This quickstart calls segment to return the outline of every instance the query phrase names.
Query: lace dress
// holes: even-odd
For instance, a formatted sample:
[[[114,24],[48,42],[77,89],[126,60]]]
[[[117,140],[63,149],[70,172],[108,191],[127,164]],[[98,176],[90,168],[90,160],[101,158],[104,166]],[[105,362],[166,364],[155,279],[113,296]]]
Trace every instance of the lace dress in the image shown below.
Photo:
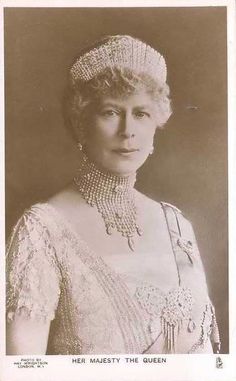
[[[81,354],[164,353],[191,353],[212,352],[210,338],[219,343],[219,338],[214,309],[208,296],[204,272],[190,223],[182,216],[181,212],[168,204],[162,203],[179,277],[179,286],[166,293],[155,285],[136,277],[132,279],[120,270],[115,270],[99,256],[95,254],[56,210],[56,209],[47,203],[38,203],[25,212],[14,228],[7,246],[7,320],[12,321],[17,313],[31,319],[37,319],[51,322],[48,343],[47,354],[77,355]]]

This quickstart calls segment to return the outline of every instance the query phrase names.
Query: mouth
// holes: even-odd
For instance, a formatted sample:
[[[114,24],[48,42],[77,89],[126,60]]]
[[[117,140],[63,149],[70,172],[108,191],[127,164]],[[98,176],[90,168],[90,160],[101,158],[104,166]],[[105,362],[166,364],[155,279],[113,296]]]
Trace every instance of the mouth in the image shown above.
[[[134,148],[128,148],[130,149],[122,148],[117,148],[119,149],[115,149],[114,152],[122,155],[131,155],[131,154],[136,152],[139,151],[138,149]]]

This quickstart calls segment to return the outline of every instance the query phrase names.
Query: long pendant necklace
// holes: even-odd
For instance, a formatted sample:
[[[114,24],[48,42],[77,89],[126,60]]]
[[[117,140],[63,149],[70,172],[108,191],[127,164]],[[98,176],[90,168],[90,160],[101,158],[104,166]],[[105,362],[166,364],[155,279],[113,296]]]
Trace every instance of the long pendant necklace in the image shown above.
[[[82,196],[86,201],[90,205],[97,208],[103,219],[105,224],[107,234],[111,235],[115,230],[122,234],[123,237],[127,238],[129,247],[133,252],[135,249],[135,243],[134,236],[142,236],[142,231],[137,222],[137,207],[135,197],[134,185],[136,178],[136,174],[125,177],[121,177],[107,172],[103,172],[98,169],[94,163],[90,162],[86,155],[83,155],[82,163],[78,171],[78,175],[73,179]]]

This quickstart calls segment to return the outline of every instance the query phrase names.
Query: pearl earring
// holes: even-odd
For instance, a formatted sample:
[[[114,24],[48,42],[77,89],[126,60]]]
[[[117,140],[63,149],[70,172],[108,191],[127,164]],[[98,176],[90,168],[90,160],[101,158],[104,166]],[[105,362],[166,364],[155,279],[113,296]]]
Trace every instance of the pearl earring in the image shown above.
[[[77,147],[79,150],[80,151],[84,150],[83,149],[83,147],[81,143],[79,142],[77,142]]]
[[[149,154],[150,155],[152,155],[154,151],[154,147],[152,146],[150,151]]]

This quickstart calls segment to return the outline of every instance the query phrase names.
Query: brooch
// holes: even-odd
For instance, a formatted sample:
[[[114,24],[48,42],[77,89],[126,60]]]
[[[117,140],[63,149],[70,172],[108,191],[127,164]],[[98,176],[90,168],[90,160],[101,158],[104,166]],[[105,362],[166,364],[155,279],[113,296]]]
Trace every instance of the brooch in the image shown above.
[[[186,253],[191,263],[192,265],[193,263],[193,243],[189,240],[185,240],[184,238],[180,237],[177,241],[177,245]]]

